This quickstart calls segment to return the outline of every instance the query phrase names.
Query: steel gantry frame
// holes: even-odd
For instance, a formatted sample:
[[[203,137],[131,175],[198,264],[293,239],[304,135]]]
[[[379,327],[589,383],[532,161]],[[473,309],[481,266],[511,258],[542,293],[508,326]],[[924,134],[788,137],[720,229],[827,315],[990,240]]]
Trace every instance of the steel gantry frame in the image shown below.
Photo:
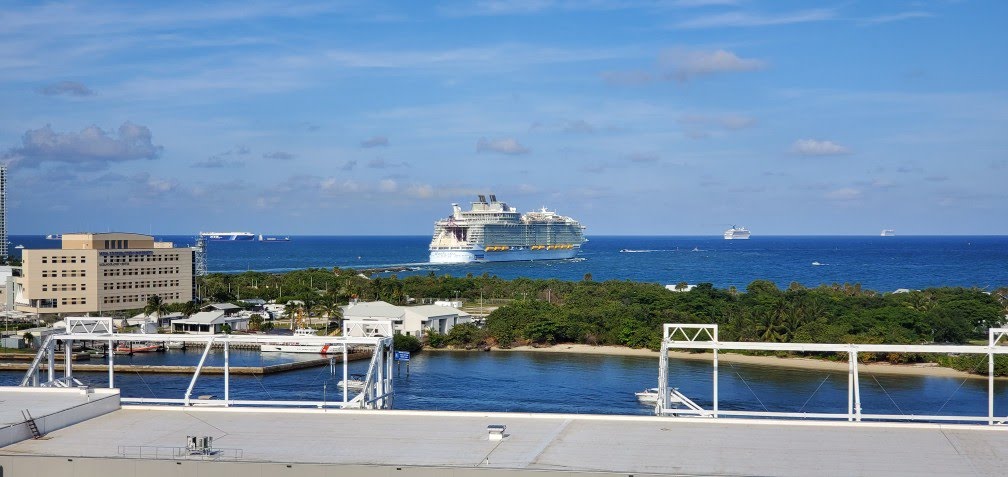
[[[994,355],[1008,354],[1008,346],[1000,346],[1004,342],[1008,342],[1008,328],[991,328],[987,345],[905,345],[881,344],[794,343],[742,342],[721,342],[718,338],[718,324],[664,324],[658,378],[659,397],[655,411],[657,415],[693,415],[716,418],[720,416],[829,419],[843,419],[856,422],[867,420],[957,421],[966,422],[985,422],[990,425],[1006,423],[1008,418],[995,418],[994,403]],[[988,355],[988,412],[986,416],[891,415],[885,414],[864,414],[861,408],[858,357],[858,353],[912,353]],[[719,410],[718,387],[718,354],[720,350],[816,352],[846,353],[848,357],[848,413],[823,413]],[[675,407],[669,387],[669,360],[668,351],[673,349],[708,350],[713,352],[712,410]]]
[[[180,398],[144,398],[122,397],[121,402],[137,404],[171,404],[194,405],[192,393],[211,349],[218,345],[222,347],[224,355],[223,375],[224,381],[224,399],[199,400],[199,405],[234,406],[270,406],[358,408],[371,409],[392,409],[394,393],[392,366],[394,354],[391,322],[368,322],[380,331],[389,331],[384,335],[377,333],[363,337],[245,335],[216,334],[212,335],[115,333],[111,318],[68,318],[66,333],[48,335],[20,383],[21,386],[51,387],[67,387],[82,386],[81,382],[73,377],[72,347],[74,342],[99,341],[108,343],[108,388],[114,388],[114,352],[116,342],[152,342],[161,344],[187,342],[205,343],[204,349],[184,396]],[[345,385],[341,400],[331,401],[265,400],[239,400],[230,398],[230,345],[234,343],[247,344],[267,344],[279,342],[312,345],[329,345],[341,351],[343,356],[343,380],[348,378],[348,356],[350,347],[371,347],[373,351],[362,392],[351,396]],[[56,377],[55,365],[58,343],[64,343],[63,377]],[[46,380],[40,378],[43,359],[47,363]]]

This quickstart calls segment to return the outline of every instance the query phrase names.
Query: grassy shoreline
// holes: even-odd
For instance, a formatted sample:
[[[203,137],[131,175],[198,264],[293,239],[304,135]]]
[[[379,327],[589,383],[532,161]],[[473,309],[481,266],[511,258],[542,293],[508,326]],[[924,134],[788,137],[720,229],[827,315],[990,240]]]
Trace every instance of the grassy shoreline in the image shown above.
[[[848,363],[812,358],[744,355],[722,350],[718,356],[720,363],[732,363],[847,373]],[[594,346],[583,344],[566,343],[545,347],[519,346],[505,349],[492,347],[491,351],[498,352],[565,353],[590,355],[653,357],[657,359],[661,352],[639,348],[605,345]],[[859,371],[863,374],[886,374],[910,376],[923,376],[974,379],[988,379],[985,375],[975,374],[940,366],[934,363],[900,364],[876,363],[858,363]],[[682,359],[712,362],[713,353],[694,353],[682,351],[670,351],[669,356],[678,359]],[[480,349],[467,350],[459,348],[435,348],[425,347],[423,352],[484,352]],[[1008,377],[995,377],[996,380],[1008,380]]]

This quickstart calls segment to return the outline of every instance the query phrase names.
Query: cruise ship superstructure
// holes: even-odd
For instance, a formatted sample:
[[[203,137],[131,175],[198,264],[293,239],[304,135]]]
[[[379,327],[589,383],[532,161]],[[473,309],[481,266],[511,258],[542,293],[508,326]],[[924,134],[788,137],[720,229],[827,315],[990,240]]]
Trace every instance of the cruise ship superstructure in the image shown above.
[[[436,222],[430,249],[430,263],[455,263],[563,259],[575,258],[585,240],[583,232],[585,228],[575,219],[544,209],[523,214],[507,204],[499,201],[491,194],[488,199],[481,194],[468,211],[463,211],[458,204],[452,204],[452,215]]]
[[[732,224],[732,227],[724,232],[723,238],[727,240],[731,240],[750,239],[750,231],[744,227],[738,227]]]

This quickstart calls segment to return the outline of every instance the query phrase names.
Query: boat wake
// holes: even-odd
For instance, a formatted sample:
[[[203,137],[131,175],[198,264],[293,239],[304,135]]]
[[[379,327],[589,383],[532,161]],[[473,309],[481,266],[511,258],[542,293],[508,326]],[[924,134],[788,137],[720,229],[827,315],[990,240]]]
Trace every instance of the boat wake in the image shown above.
[[[662,250],[656,249],[621,249],[619,253],[647,253],[668,252],[672,252],[675,250],[660,249]]]
[[[830,264],[821,263],[817,261],[813,261],[811,265],[814,266],[825,266]]]

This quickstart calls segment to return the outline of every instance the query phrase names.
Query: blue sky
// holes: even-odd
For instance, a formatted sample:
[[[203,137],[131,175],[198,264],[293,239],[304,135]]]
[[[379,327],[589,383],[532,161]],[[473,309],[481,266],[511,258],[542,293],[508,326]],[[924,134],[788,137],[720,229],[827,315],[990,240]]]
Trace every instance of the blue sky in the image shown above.
[[[54,233],[77,230],[188,233],[213,229],[292,234],[427,234],[454,202],[467,203],[478,193],[492,193],[523,210],[546,206],[583,221],[590,234],[718,234],[730,224],[746,225],[756,234],[874,234],[886,227],[903,234],[1008,234],[1003,208],[1008,201],[1008,36],[1004,28],[1008,3],[996,1],[860,1],[826,2],[737,0],[597,1],[528,0],[512,2],[423,2],[51,3],[6,3],[0,15],[0,111],[0,155],[9,165],[8,223],[11,233]]]

